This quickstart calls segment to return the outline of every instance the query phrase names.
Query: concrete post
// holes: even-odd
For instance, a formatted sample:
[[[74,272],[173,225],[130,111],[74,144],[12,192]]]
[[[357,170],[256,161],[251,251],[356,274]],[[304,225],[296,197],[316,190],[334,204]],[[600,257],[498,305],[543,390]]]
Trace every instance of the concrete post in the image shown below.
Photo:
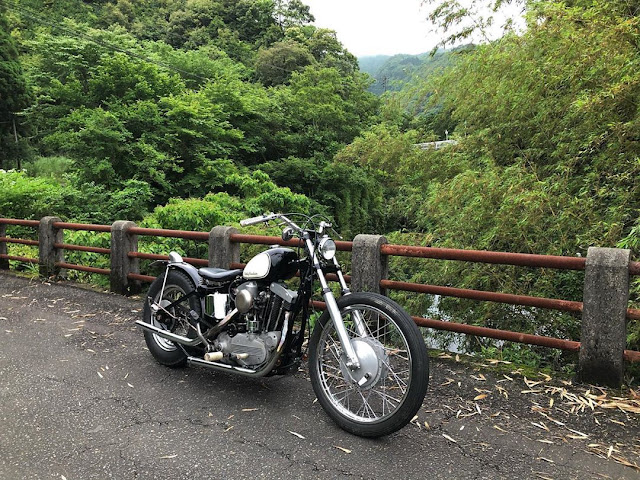
[[[380,255],[380,247],[388,242],[384,236],[359,234],[353,239],[352,262],[352,276],[350,289],[355,292],[360,292],[365,291],[385,294],[385,291],[379,287],[380,280],[387,278],[388,270],[387,256]]]
[[[129,252],[138,252],[138,242],[137,235],[133,235],[129,234],[129,229],[137,226],[134,222],[128,221],[117,221],[112,224],[111,233],[111,252],[110,259],[111,263],[110,272],[110,291],[124,295],[136,293],[140,291],[140,282],[128,279],[128,274],[133,273],[139,274],[139,260],[128,256]]]
[[[235,227],[217,226],[210,231],[209,240],[209,253],[208,258],[210,267],[214,267],[226,269],[230,268],[231,263],[238,263],[240,260],[240,243],[231,242],[230,236],[239,232]]]
[[[54,264],[64,261],[64,250],[54,248],[54,243],[63,243],[63,231],[54,227],[53,223],[62,221],[59,217],[49,216],[41,219],[38,232],[39,238],[39,272],[41,276],[46,277],[57,276],[60,272],[60,268]]]
[[[590,247],[587,254],[583,301],[583,310],[581,332],[581,345],[577,375],[579,380],[583,382],[618,386],[622,383],[624,366],[623,353],[626,343],[626,313],[629,296],[629,272],[630,250]]]
[[[0,240],[0,255],[7,255],[8,253],[7,243]],[[0,268],[5,270],[9,269],[9,260],[7,259],[0,258]],[[6,224],[0,224],[0,237],[6,237]]]

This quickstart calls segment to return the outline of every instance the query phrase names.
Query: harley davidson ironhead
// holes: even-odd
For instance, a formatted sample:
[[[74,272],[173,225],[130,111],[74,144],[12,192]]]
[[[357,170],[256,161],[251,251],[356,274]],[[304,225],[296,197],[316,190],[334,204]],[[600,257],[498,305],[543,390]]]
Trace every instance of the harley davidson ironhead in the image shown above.
[[[326,233],[331,224],[314,216],[271,213],[241,221],[242,226],[273,222],[282,228],[282,239],[286,242],[295,237],[300,239],[300,255],[292,248],[272,247],[252,258],[243,269],[197,268],[184,262],[179,254],[171,252],[164,272],[151,284],[143,312],[143,320],[135,322],[142,328],[148,349],[157,361],[169,367],[196,365],[220,371],[253,377],[284,374],[295,370],[308,353],[310,379],[318,400],[328,415],[343,429],[359,436],[372,437],[387,435],[405,426],[420,408],[427,389],[429,370],[427,350],[419,329],[408,315],[397,303],[379,294],[350,292],[336,256],[336,244]],[[311,301],[314,280],[318,280],[327,309],[316,321],[307,345],[305,335],[312,312]],[[327,273],[336,274],[342,293],[337,300],[327,283]],[[297,274],[301,274],[297,290],[291,290],[285,282]],[[301,227],[288,217],[300,218]]]

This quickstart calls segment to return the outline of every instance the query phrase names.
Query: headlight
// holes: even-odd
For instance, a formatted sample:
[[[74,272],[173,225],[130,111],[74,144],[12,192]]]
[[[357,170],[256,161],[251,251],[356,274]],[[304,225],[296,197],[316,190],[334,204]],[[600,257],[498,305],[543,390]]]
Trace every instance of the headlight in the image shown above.
[[[336,245],[334,241],[329,237],[325,236],[321,240],[318,247],[322,255],[325,260],[330,260],[334,258],[336,253]]]

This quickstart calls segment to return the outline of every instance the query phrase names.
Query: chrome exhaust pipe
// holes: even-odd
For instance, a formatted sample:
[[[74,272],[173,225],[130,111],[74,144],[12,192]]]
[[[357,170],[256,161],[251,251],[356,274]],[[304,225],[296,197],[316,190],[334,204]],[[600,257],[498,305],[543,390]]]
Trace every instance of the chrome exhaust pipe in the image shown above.
[[[134,324],[161,337],[179,344],[190,347],[199,345],[203,342],[202,338],[198,337],[192,339],[179,335],[173,333],[141,320],[137,320]],[[220,332],[229,321],[239,312],[236,308],[230,312],[217,324],[202,335],[207,338]]]

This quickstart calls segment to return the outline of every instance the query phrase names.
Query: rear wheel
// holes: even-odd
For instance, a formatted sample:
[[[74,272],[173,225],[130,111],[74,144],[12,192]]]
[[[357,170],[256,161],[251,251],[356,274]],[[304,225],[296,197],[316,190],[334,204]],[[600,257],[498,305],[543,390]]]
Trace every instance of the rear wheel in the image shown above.
[[[367,437],[377,437],[393,433],[407,424],[420,408],[427,389],[429,372],[428,354],[421,334],[414,322],[400,306],[384,296],[368,293],[353,293],[338,299],[338,306],[352,345],[357,354],[361,367],[355,371],[346,367],[346,358],[332,321],[327,311],[322,315],[311,336],[309,357],[311,382],[320,403],[331,418],[343,429],[357,435]],[[359,318],[365,327],[358,329],[356,324]]]
[[[144,321],[157,327],[185,337],[193,335],[193,330],[189,326],[188,314],[193,310],[199,317],[202,313],[200,302],[197,296],[192,296],[171,307],[174,302],[194,290],[195,286],[190,278],[182,272],[175,270],[170,270],[165,283],[163,274],[152,283],[148,293],[154,303],[159,304],[162,308],[155,314],[149,306],[149,302],[145,302],[143,313]],[[182,348],[171,341],[145,330],[144,335],[147,346],[152,355],[159,363],[171,367],[181,367],[186,365],[187,357]],[[164,290],[162,288],[164,282]]]

